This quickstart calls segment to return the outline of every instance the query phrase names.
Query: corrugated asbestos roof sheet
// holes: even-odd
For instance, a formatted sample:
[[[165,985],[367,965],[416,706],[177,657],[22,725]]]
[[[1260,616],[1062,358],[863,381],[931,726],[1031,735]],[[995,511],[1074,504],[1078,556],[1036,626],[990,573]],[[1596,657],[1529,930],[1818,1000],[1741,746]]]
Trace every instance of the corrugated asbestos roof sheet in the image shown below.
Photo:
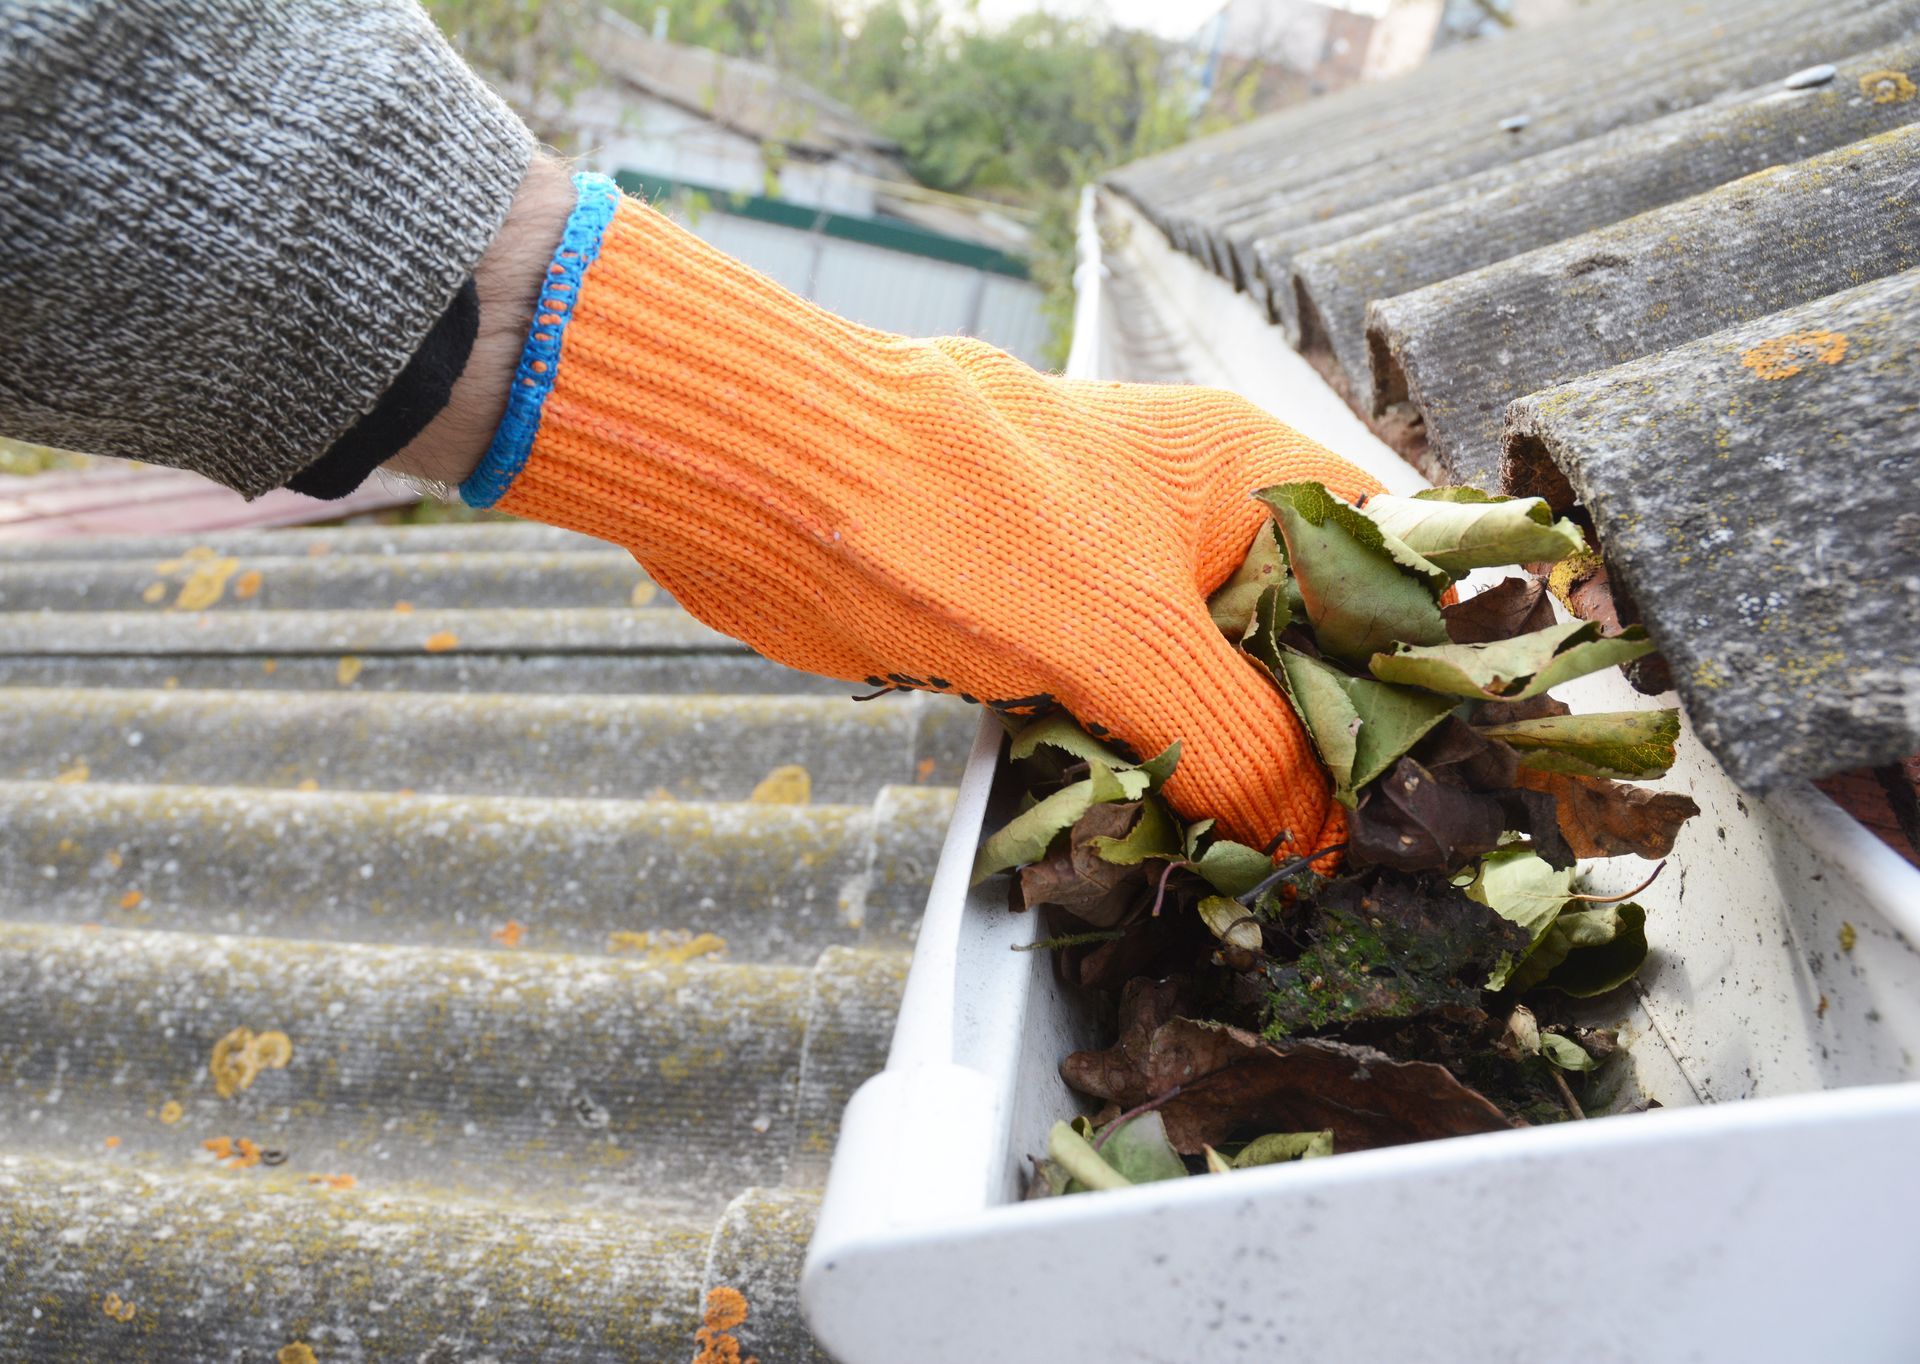
[[[1629,0],[1446,52],[1406,78],[1347,90],[1121,169],[1109,181],[1172,240],[1247,292],[1383,436],[1437,480],[1545,492],[1591,519],[1625,619],[1642,619],[1659,642],[1698,731],[1736,779],[1751,787],[1893,761],[1920,748],[1920,534],[1915,517],[1920,177],[1920,4],[1913,0],[1683,4]]]
[[[736,1338],[766,1362],[821,1359],[797,1315],[797,1273],[843,1103],[880,1064],[973,717],[960,706],[913,696],[852,705],[837,686],[768,664],[686,618],[620,550],[532,526],[242,533],[206,541],[73,541],[0,550],[0,1233],[0,1359],[34,1362],[270,1360],[301,1342],[321,1361],[672,1361],[691,1358],[706,1288],[742,1289],[752,1314]],[[753,800],[772,770],[795,764],[810,775],[806,804]]]

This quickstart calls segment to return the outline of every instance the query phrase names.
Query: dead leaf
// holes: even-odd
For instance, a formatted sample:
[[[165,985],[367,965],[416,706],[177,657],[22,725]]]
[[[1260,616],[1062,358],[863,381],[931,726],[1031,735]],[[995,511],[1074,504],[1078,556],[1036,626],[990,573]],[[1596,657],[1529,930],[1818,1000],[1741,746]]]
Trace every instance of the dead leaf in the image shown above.
[[[1498,799],[1441,780],[1415,759],[1403,756],[1383,778],[1365,792],[1349,819],[1347,859],[1356,866],[1375,864],[1394,867],[1404,871],[1448,870],[1497,846],[1506,821]]]
[[[1169,1139],[1179,1153],[1197,1155],[1234,1137],[1281,1131],[1332,1131],[1336,1150],[1349,1151],[1509,1128],[1511,1122],[1485,1097],[1460,1083],[1445,1067],[1429,1062],[1399,1062],[1377,1050],[1321,1039],[1297,1039],[1268,1044],[1251,1033],[1224,1025],[1176,1018],[1156,1028],[1143,1048],[1074,1053],[1062,1064],[1062,1075],[1075,1089],[1130,1107],[1180,1086],[1180,1092],[1158,1107]]]
[[[1515,779],[1519,787],[1552,795],[1556,802],[1558,827],[1573,855],[1583,858],[1635,855],[1652,860],[1668,856],[1681,826],[1700,811],[1693,799],[1676,792],[1649,791],[1633,785],[1578,775],[1522,768]]]
[[[1462,601],[1443,607],[1441,611],[1449,637],[1456,644],[1486,643],[1540,630],[1554,624],[1552,601],[1541,580],[1529,576],[1508,578]]]

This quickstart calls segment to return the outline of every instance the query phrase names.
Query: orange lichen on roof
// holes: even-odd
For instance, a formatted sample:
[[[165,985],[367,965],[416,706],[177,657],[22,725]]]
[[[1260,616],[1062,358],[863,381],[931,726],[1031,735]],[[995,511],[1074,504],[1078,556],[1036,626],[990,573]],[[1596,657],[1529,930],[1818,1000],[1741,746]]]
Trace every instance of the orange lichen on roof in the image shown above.
[[[724,952],[727,946],[725,938],[710,932],[692,934],[685,930],[664,930],[657,932],[618,930],[609,933],[607,948],[608,953],[634,952],[646,954],[649,965],[684,965],[696,958]]]
[[[117,1293],[107,1293],[102,1301],[103,1314],[116,1321],[127,1322],[133,1319],[137,1311],[135,1304],[130,1300],[122,1300]]]
[[[449,651],[458,647],[458,637],[453,631],[443,630],[431,634],[423,643],[423,648],[430,653]]]
[[[293,1342],[282,1347],[275,1355],[276,1364],[318,1364],[316,1355],[310,1346],[301,1342]]]
[[[172,1126],[178,1123],[184,1115],[183,1106],[176,1100],[168,1100],[160,1108],[158,1114],[158,1120],[164,1125]]]
[[[137,889],[130,889],[119,898],[118,905],[123,910],[130,910],[135,908],[144,900],[144,893]]]
[[[277,668],[277,661],[273,659],[267,659],[262,661],[262,668],[263,672],[269,675],[273,674]]]
[[[222,1136],[204,1140],[201,1146],[213,1154],[215,1161],[234,1169],[250,1168],[261,1163],[263,1149],[250,1139]]]
[[[118,1148],[122,1144],[122,1140],[119,1136],[115,1135],[104,1138],[104,1145],[109,1150]]]
[[[525,934],[525,927],[518,920],[510,920],[505,924],[492,931],[490,935],[493,940],[509,948],[518,948]]]
[[[233,595],[237,600],[247,600],[256,595],[262,586],[263,577],[258,569],[244,571],[234,582]]]
[[[408,614],[412,612],[414,608],[411,602],[406,600],[400,600],[393,603],[392,609],[395,613],[404,614]]]
[[[920,759],[916,767],[916,782],[923,783],[929,780],[933,775],[937,765],[936,760],[930,756]]]
[[[336,1191],[351,1190],[357,1183],[355,1176],[349,1173],[331,1174],[333,1175],[315,1174],[307,1176],[308,1184],[322,1184]]]
[[[691,1364],[758,1364],[757,1356],[742,1359],[740,1343],[731,1333],[748,1319],[749,1309],[745,1297],[735,1288],[718,1285],[707,1294],[702,1326],[696,1331],[695,1340],[700,1349]]]
[[[1743,366],[1752,370],[1763,381],[1782,380],[1798,374],[1810,363],[1837,365],[1847,354],[1848,339],[1844,334],[1822,330],[1809,330],[1791,333],[1764,341],[1742,352],[1740,359]]]
[[[1883,70],[1863,74],[1859,79],[1859,87],[1862,95],[1874,104],[1885,104],[1905,102],[1916,95],[1916,85],[1905,73],[1895,70]]]
[[[224,594],[229,580],[238,570],[238,561],[233,558],[208,558],[191,572],[183,584],[172,609],[196,611],[205,609],[217,603]]]

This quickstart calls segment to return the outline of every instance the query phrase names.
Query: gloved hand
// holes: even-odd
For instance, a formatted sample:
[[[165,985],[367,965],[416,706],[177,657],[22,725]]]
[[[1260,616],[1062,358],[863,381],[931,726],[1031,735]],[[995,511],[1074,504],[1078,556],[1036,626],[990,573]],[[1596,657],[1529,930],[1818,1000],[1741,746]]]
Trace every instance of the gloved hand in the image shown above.
[[[1149,756],[1179,739],[1184,753],[1166,794],[1187,817],[1213,816],[1232,837],[1298,854],[1338,839],[1341,826],[1322,771],[1286,702],[1209,620],[1205,598],[1239,565],[1267,511],[1248,495],[1262,486],[1311,477],[1350,499],[1379,488],[1372,479],[1233,395],[1205,389],[1074,382],[1049,377],[977,340],[913,340],[854,325],[799,299],[594,177],[581,177],[581,198],[553,267],[505,423],[462,494],[474,502],[623,544],[691,614],[786,665],[858,683],[956,693],[1018,715],[1061,704],[1086,728]]]

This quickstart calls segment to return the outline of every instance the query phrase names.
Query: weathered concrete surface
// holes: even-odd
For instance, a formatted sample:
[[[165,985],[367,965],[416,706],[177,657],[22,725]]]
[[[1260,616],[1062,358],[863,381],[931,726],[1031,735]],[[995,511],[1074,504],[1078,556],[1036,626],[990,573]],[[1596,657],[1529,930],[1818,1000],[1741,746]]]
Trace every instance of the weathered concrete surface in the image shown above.
[[[1905,3],[1668,5],[1614,3],[1504,36],[1498,43],[1462,45],[1393,82],[1359,86],[1136,164],[1109,177],[1175,242],[1242,287],[1257,287],[1255,243],[1291,228],[1410,194],[1737,91],[1807,64],[1809,45],[1822,55],[1860,51],[1911,32],[1916,11]]]
[[[1502,416],[1509,401],[1550,386],[1920,264],[1920,127],[1909,125],[1807,160],[1747,177],[1719,189],[1398,297],[1374,301],[1367,311],[1376,413],[1410,400],[1423,419],[1435,471],[1456,482],[1489,486],[1500,474]]]
[[[801,677],[707,631],[646,585],[626,555],[539,527],[487,525],[99,544],[0,558],[0,1130],[0,1360],[269,1362],[297,1343],[323,1362],[688,1361],[709,1269],[748,1292],[746,1339],[765,1364],[816,1357],[797,1310],[797,1272],[844,1099],[883,1060],[910,945],[976,713],[937,698],[898,695],[855,706],[844,683]],[[242,1086],[214,1056],[239,1028],[272,1040]],[[776,781],[750,799],[775,769],[799,765],[811,789]]]
[[[252,790],[242,788],[0,782],[0,899],[18,919],[142,928],[195,928],[240,935],[427,946],[482,946],[509,921],[522,925],[526,947],[552,951],[602,952],[615,932],[719,934],[735,961],[806,960],[826,944],[898,939],[923,905],[952,791],[906,791],[870,806],[553,799]]]
[[[647,1218],[602,1214],[587,1200],[521,1203],[506,1188],[483,1200],[397,1198],[331,1188],[269,1170],[141,1172],[98,1157],[67,1159],[0,1154],[0,1358],[30,1364],[182,1364],[186,1361],[269,1361],[289,1345],[305,1344],[322,1364],[424,1363],[681,1364],[691,1356],[701,1272],[712,1220],[665,1215]]]
[[[481,523],[408,526],[313,527],[272,530],[213,531],[194,536],[88,536],[41,542],[0,542],[0,561],[37,563],[68,559],[94,560],[106,558],[160,562],[198,550],[221,556],[320,557],[332,555],[420,555],[440,553],[513,553],[605,552],[611,546],[594,538],[529,522],[502,521]]]
[[[1734,778],[1750,788],[1897,760],[1920,749],[1920,366],[1920,271],[1908,271],[1526,398],[1509,414],[1509,480],[1525,489],[1556,493],[1554,468],[1568,480],[1556,500],[1576,499],[1591,513],[1610,571],[1627,586],[1664,654],[1697,731]]]
[[[1302,351],[1329,350],[1350,395],[1371,392],[1364,314],[1370,300],[1393,297],[1703,192],[1746,175],[1833,149],[1920,118],[1920,100],[1875,102],[1861,93],[1861,78],[1884,71],[1920,72],[1920,43],[1911,37],[1835,64],[1836,76],[1819,86],[1788,90],[1776,75],[1735,97],[1629,126],[1462,179],[1263,239],[1255,246],[1263,273],[1279,281],[1281,312],[1295,317]]]
[[[343,654],[332,691],[284,693],[180,690],[16,688],[7,693],[8,706],[32,722],[0,726],[0,780],[53,780],[84,768],[91,781],[297,788],[309,780],[339,790],[607,798],[744,801],[777,767],[805,767],[816,803],[866,801],[884,784],[950,785],[958,781],[979,713],[952,699],[905,693],[854,706],[842,698],[787,696],[589,696],[400,694],[373,698],[359,692],[363,660]]]
[[[306,556],[227,555],[208,558],[120,559],[54,559],[30,562],[0,562],[0,610],[179,612],[182,599],[213,611],[535,608],[603,607],[664,608],[673,604],[626,552],[610,548],[599,552],[382,554]]]

